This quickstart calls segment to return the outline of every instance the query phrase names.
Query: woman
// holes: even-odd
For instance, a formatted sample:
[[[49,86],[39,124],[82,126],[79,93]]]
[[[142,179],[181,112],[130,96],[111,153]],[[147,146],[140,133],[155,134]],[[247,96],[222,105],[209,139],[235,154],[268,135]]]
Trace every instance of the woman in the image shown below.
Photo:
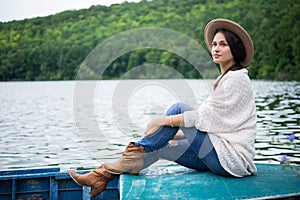
[[[251,38],[241,26],[232,21],[224,19],[215,19],[208,23],[205,29],[205,38],[206,44],[212,55],[214,62],[219,64],[221,70],[221,74],[216,81],[214,85],[214,90],[211,94],[196,111],[187,105],[178,103],[174,105],[167,111],[166,116],[156,119],[150,122],[147,127],[144,138],[139,141],[129,143],[120,159],[116,162],[111,164],[105,163],[87,174],[80,175],[71,170],[70,176],[80,185],[91,186],[91,190],[90,195],[94,196],[104,190],[108,182],[113,179],[115,174],[129,173],[137,175],[140,171],[162,158],[173,161],[183,166],[200,171],[210,171],[216,174],[224,176],[242,177],[250,175],[256,172],[256,168],[253,162],[255,151],[254,143],[256,132],[256,110],[250,80],[247,73],[246,66],[252,59],[254,50]]]

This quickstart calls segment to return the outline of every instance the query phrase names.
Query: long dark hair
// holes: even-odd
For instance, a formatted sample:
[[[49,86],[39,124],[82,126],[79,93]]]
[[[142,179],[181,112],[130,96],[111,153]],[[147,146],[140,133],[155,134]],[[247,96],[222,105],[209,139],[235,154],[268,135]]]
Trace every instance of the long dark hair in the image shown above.
[[[239,70],[245,68],[241,63],[245,58],[246,56],[246,51],[242,41],[241,40],[237,35],[230,31],[226,29],[217,29],[215,33],[215,35],[220,32],[224,34],[226,40],[230,48],[232,54],[234,58],[235,64],[228,69],[219,79],[214,85],[214,89],[216,88],[219,82],[222,78],[228,71],[232,71]]]

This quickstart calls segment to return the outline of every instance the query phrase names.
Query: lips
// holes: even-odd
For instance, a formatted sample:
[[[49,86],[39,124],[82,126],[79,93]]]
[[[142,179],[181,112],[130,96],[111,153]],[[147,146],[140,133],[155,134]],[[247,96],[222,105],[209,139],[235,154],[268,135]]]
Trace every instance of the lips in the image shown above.
[[[217,54],[213,54],[213,58],[217,59],[218,58],[222,56],[218,54]]]

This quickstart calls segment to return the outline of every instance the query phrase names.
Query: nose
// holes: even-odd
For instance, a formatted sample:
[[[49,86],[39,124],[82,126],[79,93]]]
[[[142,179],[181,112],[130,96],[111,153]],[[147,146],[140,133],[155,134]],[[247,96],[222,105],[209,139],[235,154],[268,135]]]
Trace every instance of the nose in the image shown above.
[[[212,52],[219,52],[220,50],[220,45],[216,44],[218,45],[214,45],[212,48]]]

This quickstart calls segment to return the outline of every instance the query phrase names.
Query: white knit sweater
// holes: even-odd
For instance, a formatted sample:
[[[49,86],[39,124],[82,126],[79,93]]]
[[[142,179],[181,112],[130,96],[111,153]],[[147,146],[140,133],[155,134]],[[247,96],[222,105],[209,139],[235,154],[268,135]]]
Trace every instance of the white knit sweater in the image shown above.
[[[212,143],[217,153],[220,163],[225,170],[234,176],[239,177],[250,175],[257,171],[253,162],[255,151],[255,147],[254,145],[256,133],[256,110],[254,98],[247,69],[241,69],[243,70],[230,71],[221,79],[217,87],[207,99],[202,104],[197,110],[189,111],[184,112],[184,121],[185,127],[190,127],[194,126],[199,130],[207,132]]]

